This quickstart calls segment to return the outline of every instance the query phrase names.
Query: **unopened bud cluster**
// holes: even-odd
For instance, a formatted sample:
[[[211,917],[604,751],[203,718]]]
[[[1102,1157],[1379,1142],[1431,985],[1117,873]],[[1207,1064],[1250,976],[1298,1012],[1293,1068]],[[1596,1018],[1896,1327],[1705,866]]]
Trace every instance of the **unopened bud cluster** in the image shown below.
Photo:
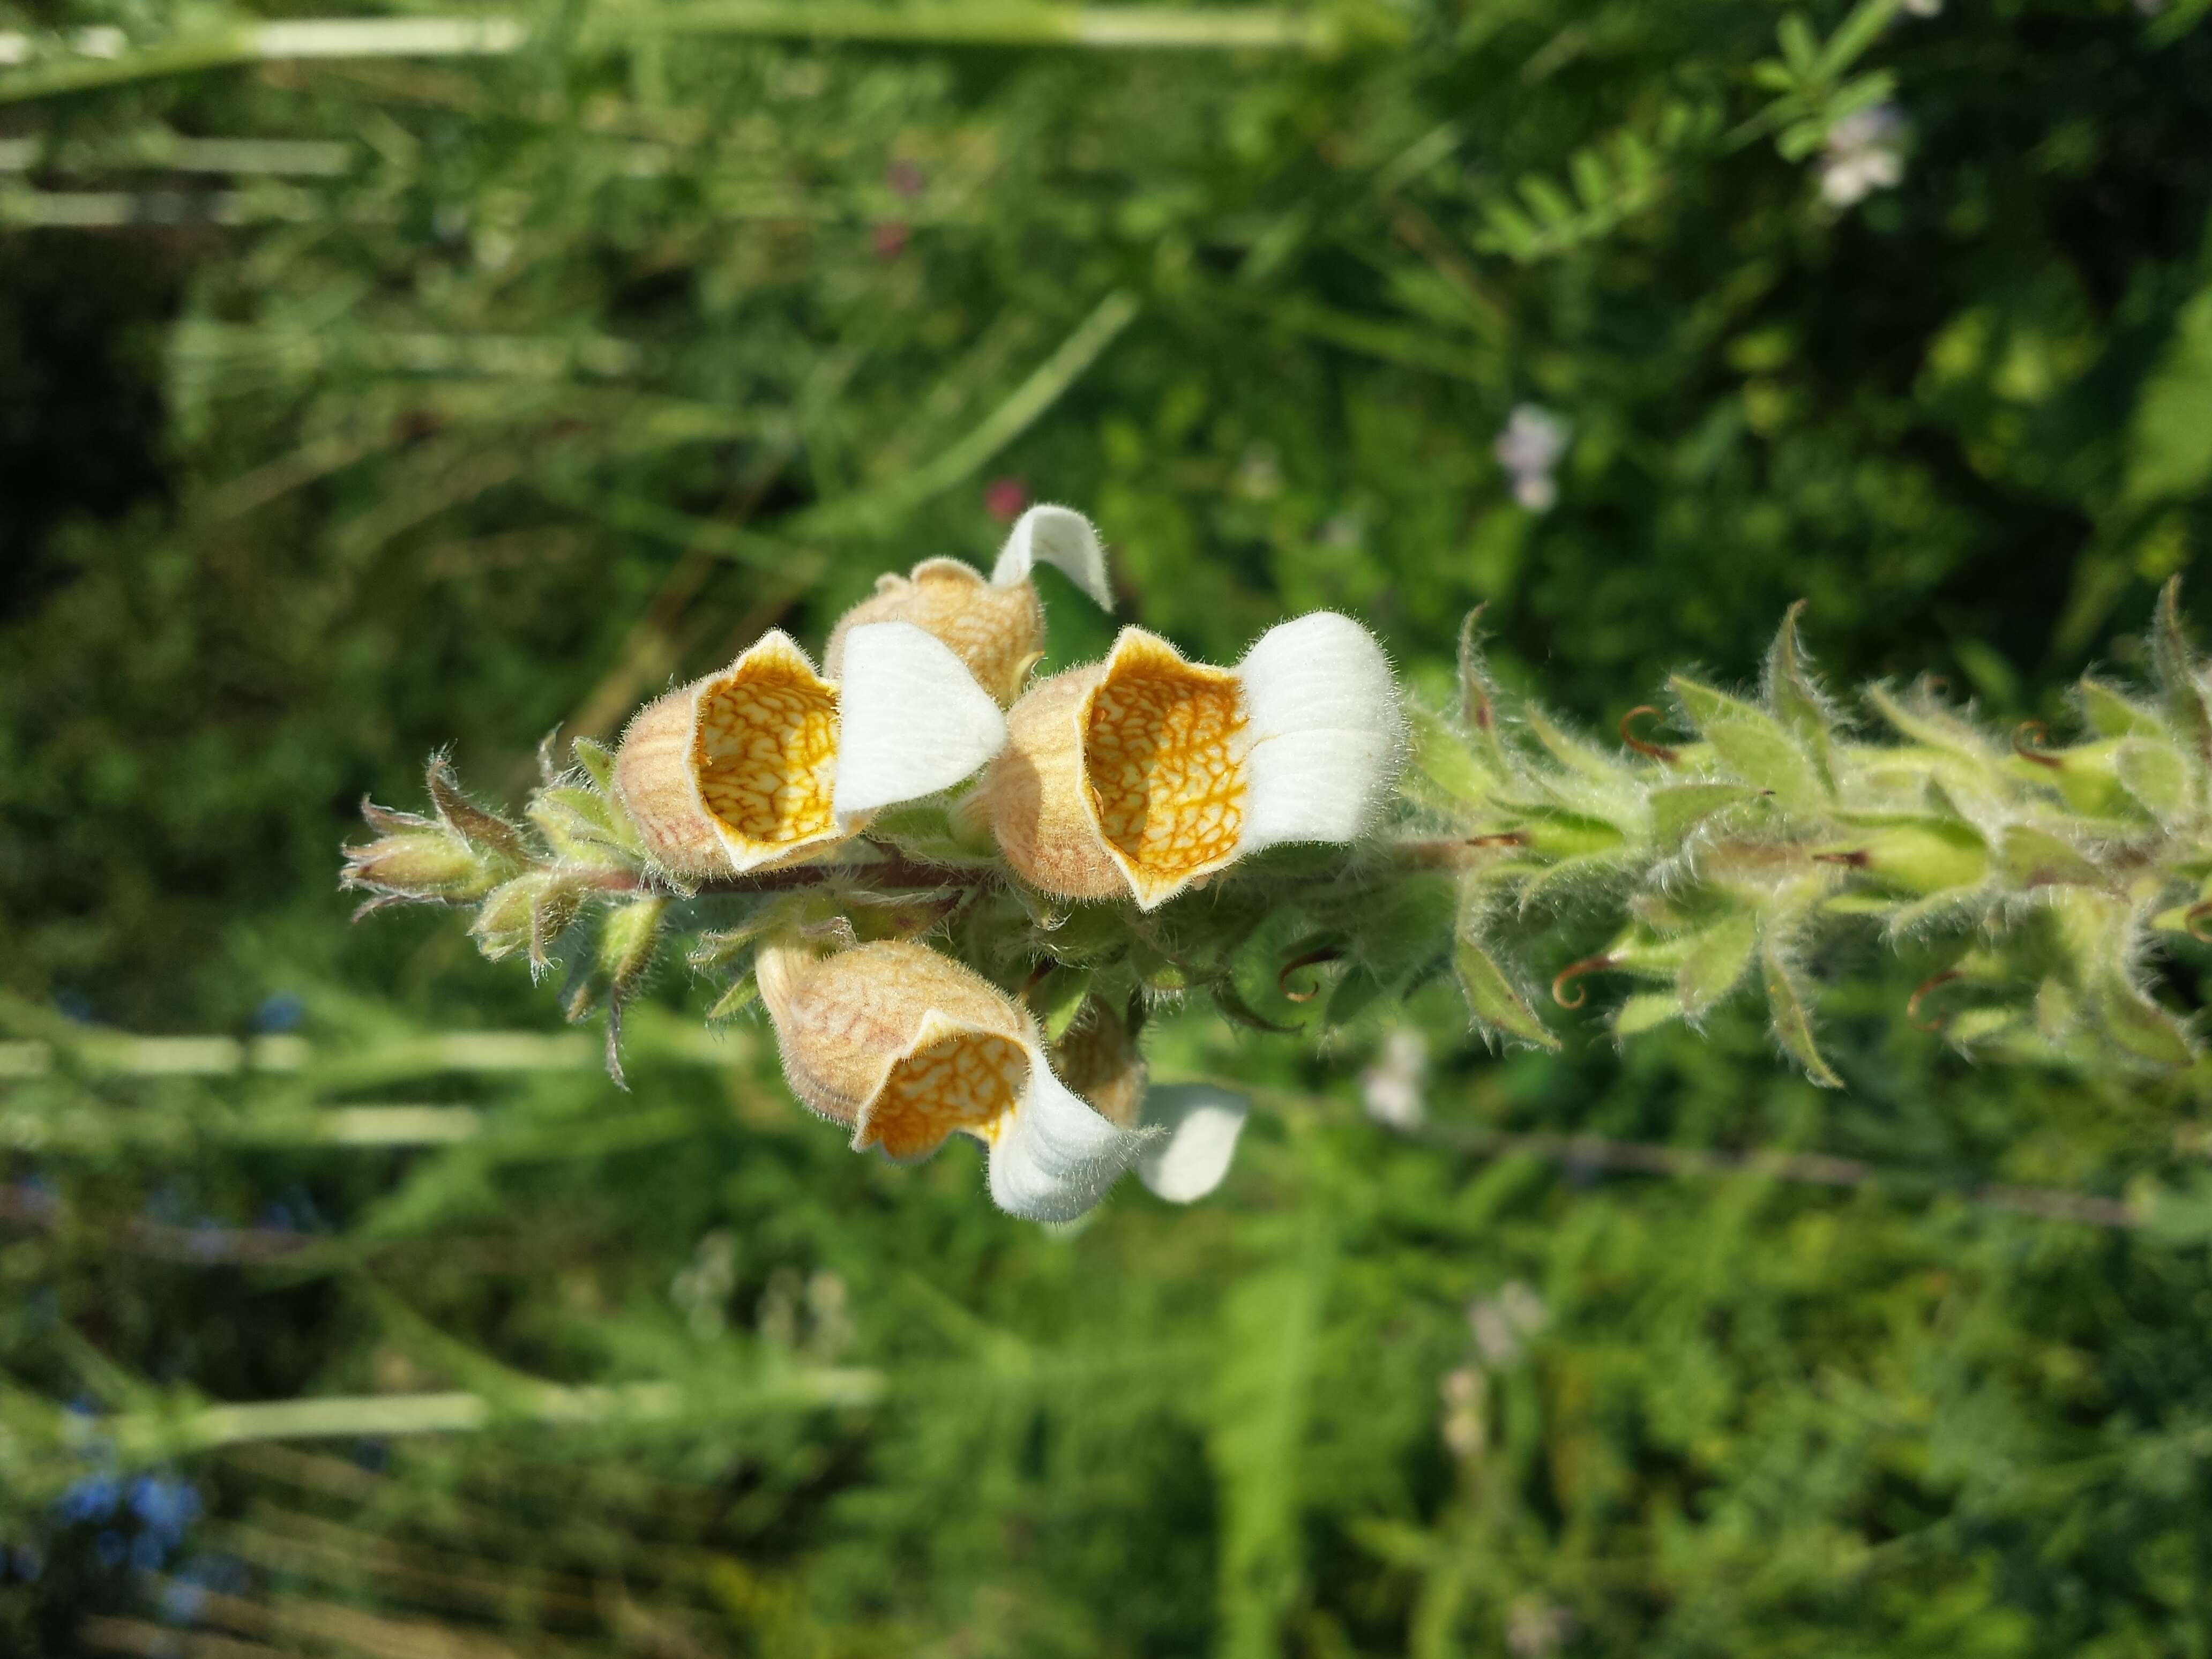
[[[866,1150],[913,1162],[961,1134],[982,1144],[991,1196],[1012,1214],[1054,1222],[1081,1215],[1131,1168],[1161,1196],[1188,1202],[1223,1179],[1246,1112],[1222,1090],[1149,1079],[1143,1030],[1160,1006],[1201,997],[1235,1025],[1277,1031],[1316,1012],[1327,1032],[1455,972],[1477,1026],[1494,1036],[1557,1048],[1530,988],[1550,973],[1555,1001],[1579,1006],[1588,975],[1615,973],[1637,985],[1611,1016],[1618,1037],[1706,1015],[1755,984],[1778,1042],[1817,1082],[1837,1082],[1814,1036],[1814,971],[1837,936],[1955,941],[1909,1012],[1965,1046],[2176,1066],[2193,1052],[2186,1024],[2151,996],[2143,969],[2154,936],[2212,933],[2211,692],[2166,595],[2154,641],[2155,699],[2085,680],[2080,699],[2092,736],[2071,749],[1997,741],[1923,688],[1865,694],[1893,738],[1863,737],[1813,678],[1790,614],[1753,698],[1675,678],[1676,744],[1622,727],[1622,747],[1595,744],[1496,690],[1468,632],[1457,709],[1405,708],[1381,647],[1350,617],[1318,612],[1272,628],[1232,666],[1196,663],[1142,628],[1124,628],[1104,659],[1039,678],[1045,615],[1031,571],[1050,562],[1110,609],[1105,549],[1079,514],[1046,506],[1021,517],[990,575],[944,557],[886,577],[830,630],[820,665],[780,631],[638,713],[617,750],[579,741],[573,770],[545,772],[520,824],[471,803],[434,761],[429,817],[365,808],[378,838],[349,851],[346,880],[374,897],[471,906],[481,949],[564,973],[571,1018],[605,1005],[615,1073],[621,1011],[677,936],[721,988],[710,1019],[763,1007],[793,1094]],[[1567,945],[1595,904],[1620,921],[1594,955]]]

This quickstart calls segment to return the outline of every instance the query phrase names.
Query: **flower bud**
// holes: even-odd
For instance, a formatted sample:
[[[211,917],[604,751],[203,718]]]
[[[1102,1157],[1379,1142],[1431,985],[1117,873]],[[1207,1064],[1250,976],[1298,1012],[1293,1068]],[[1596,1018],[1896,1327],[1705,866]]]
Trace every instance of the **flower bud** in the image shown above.
[[[1265,634],[1234,671],[1188,663],[1165,641],[1136,627],[1124,629],[1105,663],[1066,672],[1035,686],[1008,714],[1008,742],[987,775],[980,804],[1009,863],[1031,884],[1062,898],[1096,899],[1130,896],[1148,910],[1244,855],[1281,842],[1353,841],[1369,823],[1394,778],[1402,738],[1389,664],[1373,639],[1350,618],[1322,611],[1281,624]]]
[[[661,697],[633,720],[615,762],[616,787],[647,849],[665,870],[688,878],[778,868],[822,856],[856,834],[876,808],[945,788],[975,770],[1003,742],[1004,723],[997,708],[947,647],[912,624],[895,622],[856,627],[848,638],[842,682],[823,678],[788,636],[772,630],[725,669]]]
[[[912,623],[944,643],[1002,707],[1012,703],[1044,644],[1042,605],[1029,574],[1038,562],[1056,565],[1104,608],[1112,609],[1103,546],[1089,521],[1066,507],[1042,506],[1030,509],[1017,521],[988,581],[963,561],[941,557],[924,560],[907,578],[890,574],[879,578],[875,593],[847,612],[834,628],[824,652],[824,672],[834,679],[841,675],[850,631],[866,623],[898,621]]]
[[[371,889],[397,896],[463,901],[479,897],[495,885],[503,872],[495,860],[477,851],[456,834],[426,823],[422,828],[401,830],[366,844],[344,849],[346,866],[342,878],[346,885]]]
[[[782,940],[763,948],[757,961],[760,992],[775,1027],[787,1079],[802,1103],[850,1129],[854,1150],[878,1146],[896,1161],[925,1159],[955,1133],[969,1134],[987,1146],[991,1196],[1008,1212],[1038,1221],[1070,1220],[1091,1207],[1145,1147],[1146,1136],[1111,1123],[1062,1084],[1047,1061],[1042,1032],[1028,1012],[969,968],[910,941],[880,941],[819,957],[801,941]]]

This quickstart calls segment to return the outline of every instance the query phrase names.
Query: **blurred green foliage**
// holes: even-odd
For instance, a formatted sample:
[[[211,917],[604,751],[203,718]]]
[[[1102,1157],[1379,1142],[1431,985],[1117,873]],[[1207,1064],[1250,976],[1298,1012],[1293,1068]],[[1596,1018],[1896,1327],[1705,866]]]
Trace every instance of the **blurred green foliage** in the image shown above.
[[[436,916],[348,931],[334,852],[362,793],[407,801],[428,750],[520,790],[542,732],[610,731],[639,699],[781,623],[811,643],[881,569],[994,545],[994,480],[1093,514],[1133,615],[1218,659],[1286,611],[1330,605],[1366,617],[1439,703],[1462,612],[1481,603],[1499,676],[1603,729],[1682,667],[1741,684],[1790,602],[1837,680],[1936,672],[2001,719],[2063,719],[2058,689],[2134,628],[2212,534],[2212,53],[2198,4],[2036,0],[1943,9],[1441,3],[1363,11],[1334,51],[1115,50],[997,42],[981,8],[965,43],[747,36],[742,6],[688,33],[657,9],[553,9],[504,58],[276,60],[187,76],[134,72],[135,54],[215,22],[184,8],[83,5],[27,24],[125,30],[104,85],[50,98],[0,70],[0,124],[33,152],[0,195],[10,473],[0,621],[0,914],[10,1035],[56,1044],[52,1071],[0,1082],[13,1158],[0,1252],[0,1513],[43,1571],[0,1583],[0,1639],[25,1652],[144,1647],[162,1611],[283,1652],[1079,1655],[2184,1653],[2212,1649],[2212,1199],[2202,1171],[2206,1083],[1968,1066],[1898,1017],[1912,976],[1833,993],[1824,1045],[1846,1089],[1817,1094],[1741,1019],[1613,1052],[1594,1019],[1557,1055],[1483,1054],[1443,984],[1322,1055],[1158,1031],[1156,1074],[1232,1076],[1264,1109],[1224,1193],[1188,1212],[1128,1193],[1072,1238],[1006,1223],[958,1152],[912,1171],[858,1158],[787,1102],[746,1026],[719,1067],[641,1034],[627,1097],[585,1065],[502,1079],[423,1057],[424,1032],[548,1023],[551,1012]],[[80,1395],[155,1449],[184,1443],[205,1402],[380,1398],[428,1389],[492,1401],[484,1433],[202,1449],[183,1463],[210,1510],[167,1580],[103,1564],[100,1525],[54,1515],[99,1429],[55,1407]],[[1836,1188],[1451,1151],[1459,1128],[1838,1155],[1886,1172]],[[117,1072],[47,1010],[147,1032],[236,1032],[287,1021],[296,995],[317,1059],[305,1072],[198,1079]],[[1839,207],[1820,188],[1831,123],[1888,99],[1903,112],[1901,180]],[[1429,1130],[1393,1134],[1363,1115],[1355,1073],[1390,1023],[1427,1034]],[[320,1142],[313,1113],[392,1103],[482,1109],[482,1137],[414,1149]],[[1491,446],[1524,403],[1570,423],[1549,512],[1519,506]],[[2124,1230],[2022,1215],[1973,1200],[1984,1182],[2156,1195]],[[532,1380],[672,1387],[670,1410],[547,1430]],[[875,1403],[796,1404],[778,1380],[857,1367],[883,1379]],[[1057,656],[1095,652],[1106,627],[1072,597],[1054,609]],[[706,994],[671,966],[655,988],[673,1032]],[[217,169],[178,137],[341,148],[231,152]],[[2201,1007],[2195,957],[2161,989]]]

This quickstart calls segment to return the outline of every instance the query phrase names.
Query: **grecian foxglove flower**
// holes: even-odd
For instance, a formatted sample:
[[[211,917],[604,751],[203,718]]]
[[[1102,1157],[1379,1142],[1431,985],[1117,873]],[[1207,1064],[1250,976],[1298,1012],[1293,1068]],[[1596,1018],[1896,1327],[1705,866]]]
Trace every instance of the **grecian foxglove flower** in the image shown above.
[[[1043,1032],[1028,1011],[966,966],[910,941],[879,941],[822,956],[801,941],[780,941],[761,950],[757,968],[763,1001],[774,1023],[787,1079],[800,1101],[851,1131],[854,1150],[877,1147],[898,1162],[925,1159],[954,1133],[969,1134],[988,1148],[989,1190],[995,1203],[1012,1214],[1039,1221],[1068,1221],[1089,1210],[1147,1147],[1147,1133],[1109,1121],[1055,1076],[1048,1060]]]
[[[674,876],[687,878],[781,867],[823,855],[857,833],[873,810],[939,790],[967,776],[1004,744],[1005,723],[998,707],[947,646],[914,624],[893,620],[853,628],[844,641],[842,681],[818,674],[805,653],[781,631],[770,631],[725,669],[671,692],[641,712],[628,728],[616,761],[616,782],[623,801],[656,862]]]
[[[1366,631],[1344,616],[1322,611],[1281,624],[1265,634],[1234,670],[1190,663],[1157,635],[1126,628],[1105,662],[1065,672],[1031,688],[1008,714],[1008,745],[993,763],[975,799],[1008,862],[1029,883],[1054,896],[1091,901],[1129,896],[1149,910],[1244,855],[1285,842],[1352,842],[1368,826],[1392,781],[1401,740],[1395,689],[1387,658]]]
[[[1042,604],[1030,575],[1036,564],[1052,564],[1064,572],[1104,610],[1113,609],[1103,546],[1090,521],[1067,507],[1045,505],[1030,508],[1015,522],[988,580],[963,561],[945,556],[924,560],[906,577],[889,574],[878,579],[875,593],[848,611],[832,630],[824,653],[825,673],[839,677],[852,631],[867,624],[898,621],[912,623],[943,642],[1003,708],[1012,703],[1044,646]]]

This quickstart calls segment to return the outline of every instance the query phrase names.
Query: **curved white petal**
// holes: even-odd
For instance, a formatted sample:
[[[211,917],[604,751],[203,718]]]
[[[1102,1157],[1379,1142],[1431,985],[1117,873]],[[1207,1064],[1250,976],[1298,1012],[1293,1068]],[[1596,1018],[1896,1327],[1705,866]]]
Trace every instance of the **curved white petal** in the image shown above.
[[[1394,778],[1402,744],[1395,683],[1382,648],[1359,624],[1336,612],[1317,612],[1280,624],[1261,637],[1239,666],[1249,725],[1249,804],[1240,851],[1291,842],[1346,842],[1356,838],[1368,824]]]
[[[939,640],[909,622],[885,622],[855,626],[845,639],[839,694],[839,734],[833,809],[839,820],[946,788],[970,775],[1002,748],[1007,738],[1005,720],[997,704],[956,655]]]
[[[1152,1087],[1145,1101],[1144,1120],[1147,1127],[1157,1127],[1162,1133],[1141,1149],[1135,1167],[1145,1186],[1164,1200],[1187,1204],[1212,1193],[1224,1178],[1249,1114],[1249,1103],[1238,1095],[1206,1085],[1171,1085]]]
[[[1060,569],[1105,611],[1112,611],[1113,599],[1108,580],[1105,549],[1090,520],[1068,507],[1042,504],[1029,509],[1017,520],[994,568],[992,580],[997,586],[1009,586],[1026,579],[1034,564],[1045,563]]]
[[[1068,1221],[1091,1209],[1145,1149],[1152,1133],[1117,1127],[1062,1085],[1051,1071],[1041,1052],[1032,1052],[1030,1087],[1020,1105],[1000,1122],[989,1152],[989,1188],[994,1201],[1006,1212],[1028,1220]]]

